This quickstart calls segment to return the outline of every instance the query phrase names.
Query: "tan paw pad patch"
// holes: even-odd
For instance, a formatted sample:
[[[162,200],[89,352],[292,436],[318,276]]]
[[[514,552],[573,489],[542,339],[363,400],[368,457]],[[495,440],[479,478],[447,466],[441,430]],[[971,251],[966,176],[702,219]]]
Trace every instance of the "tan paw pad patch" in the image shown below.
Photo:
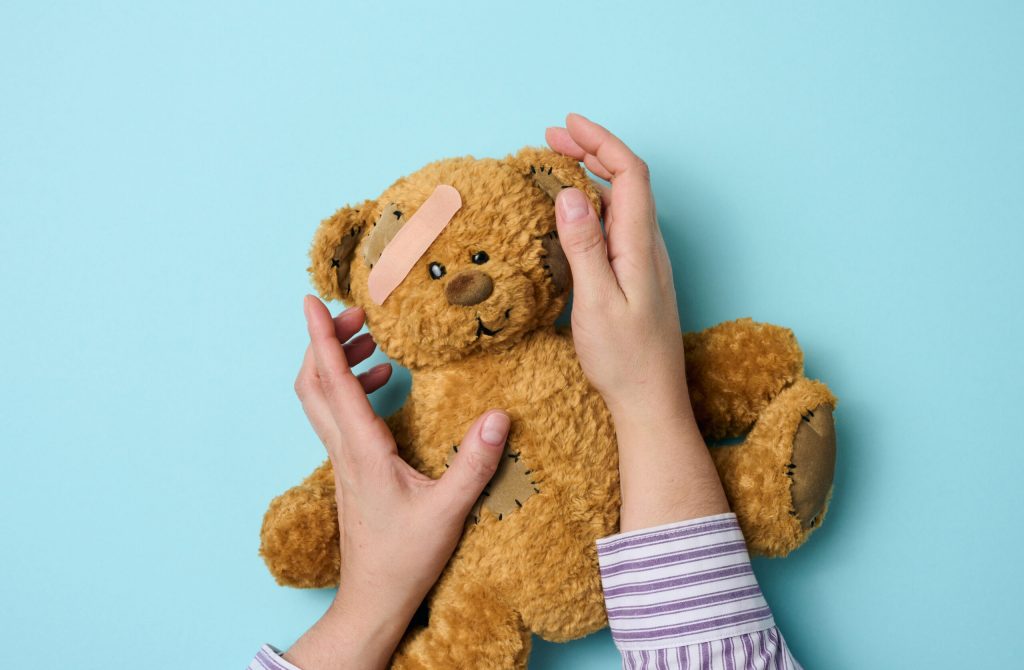
[[[793,461],[787,465],[787,474],[792,480],[791,492],[795,515],[805,529],[814,526],[819,513],[822,509],[832,486],[836,459],[836,438],[832,408],[827,405],[820,405],[803,416],[794,438]]]

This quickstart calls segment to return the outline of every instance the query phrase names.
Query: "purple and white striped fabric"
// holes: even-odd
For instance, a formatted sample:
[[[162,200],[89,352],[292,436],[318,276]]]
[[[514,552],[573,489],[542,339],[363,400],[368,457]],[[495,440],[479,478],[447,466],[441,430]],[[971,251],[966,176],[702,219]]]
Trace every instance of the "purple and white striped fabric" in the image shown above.
[[[253,660],[248,666],[247,670],[301,670],[281,657],[281,651],[269,645],[264,644]]]
[[[769,668],[797,670],[801,668],[791,655],[757,584],[743,537],[734,513],[728,513],[609,536],[596,541],[606,606],[613,638],[623,657],[623,667],[629,670],[725,669],[738,670]]]
[[[743,536],[734,514],[728,513],[609,536],[597,541],[597,550],[609,623],[626,670],[801,670],[776,625],[754,576]],[[247,670],[301,670],[283,659],[277,649],[265,644]]]
[[[623,668],[627,670],[770,670],[799,670],[801,666],[793,659],[778,628],[774,627],[766,630],[673,648],[650,650],[619,650],[623,657]]]

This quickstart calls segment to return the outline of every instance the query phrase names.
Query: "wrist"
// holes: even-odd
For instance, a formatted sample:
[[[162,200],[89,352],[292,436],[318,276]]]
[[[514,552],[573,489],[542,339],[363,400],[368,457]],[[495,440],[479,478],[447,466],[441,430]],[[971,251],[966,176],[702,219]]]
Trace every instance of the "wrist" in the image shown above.
[[[633,392],[606,396],[605,401],[617,432],[632,431],[647,433],[653,429],[660,432],[669,431],[690,441],[695,437],[703,443],[694,416],[687,388],[683,386],[665,390],[650,388],[637,389]]]
[[[612,413],[624,416],[637,414],[648,415],[657,413],[678,414],[680,410],[691,413],[689,391],[684,366],[671,363],[658,366],[647,361],[642,363],[628,375],[608,384],[601,384],[599,388],[603,399]]]
[[[691,519],[730,511],[713,459],[701,435],[688,400],[663,403],[664,395],[654,402],[621,405],[611,410],[618,444],[621,496],[620,528],[623,532]]]
[[[329,610],[333,619],[333,627],[348,640],[347,650],[350,654],[351,663],[340,666],[347,668],[382,668],[387,666],[387,662],[408,626],[418,604],[393,602],[382,592],[375,596],[339,591]],[[364,658],[378,660],[372,664],[356,664]]]
[[[285,659],[306,670],[344,668],[352,670],[380,670],[385,668],[412,616],[389,605],[379,599],[355,598],[340,591],[326,613],[284,655]]]

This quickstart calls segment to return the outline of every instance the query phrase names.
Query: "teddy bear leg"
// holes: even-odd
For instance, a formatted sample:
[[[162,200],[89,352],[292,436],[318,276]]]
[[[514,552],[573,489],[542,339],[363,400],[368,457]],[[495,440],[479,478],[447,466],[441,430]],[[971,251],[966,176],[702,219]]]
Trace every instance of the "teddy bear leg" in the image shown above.
[[[496,595],[493,589],[477,582],[466,581],[456,576],[445,575],[431,599],[428,626],[408,632],[393,656],[391,667],[395,670],[429,670],[475,668],[486,668],[496,670],[525,670],[531,642],[530,632],[526,630],[519,615]]]
[[[685,333],[684,338],[687,378],[696,419],[705,438],[713,441],[745,434],[757,420],[762,411],[784,388],[802,378],[803,356],[792,330],[775,325],[755,322],[746,318],[720,324],[696,333]]]
[[[742,444],[716,447],[711,450],[731,506],[737,516],[750,550],[755,553],[768,556],[783,556],[802,544],[824,518],[832,484],[836,452],[836,443],[832,412],[836,401],[825,384],[802,378],[778,394],[765,408]]]
[[[522,617],[525,627],[544,640],[555,642],[563,642],[583,637],[607,626],[607,617],[597,565],[595,546],[590,538],[592,531],[581,527],[565,526],[562,535],[549,533],[549,540],[539,543],[548,552],[547,556],[522,557],[521,571],[514,579],[502,584],[502,595]],[[536,575],[544,575],[543,579],[537,580]]]
[[[337,512],[333,475],[328,462],[318,468],[301,484],[272,500],[262,523],[260,553],[276,581],[281,585],[305,588],[320,588],[337,586],[340,572],[340,554]]]

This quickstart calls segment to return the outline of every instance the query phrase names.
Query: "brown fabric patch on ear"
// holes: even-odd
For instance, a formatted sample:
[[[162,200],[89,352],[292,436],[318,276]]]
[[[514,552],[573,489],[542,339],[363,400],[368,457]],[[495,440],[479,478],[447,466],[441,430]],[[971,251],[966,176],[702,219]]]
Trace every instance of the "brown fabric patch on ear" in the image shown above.
[[[519,452],[514,450],[507,442],[495,474],[474,505],[467,520],[470,525],[480,522],[483,507],[487,509],[500,521],[504,520],[524,506],[527,499],[540,491],[533,472],[522,459]],[[446,461],[445,468],[450,465],[458,449],[456,444],[449,452]]]
[[[542,241],[544,252],[542,256],[543,262],[543,267],[559,293],[566,291],[571,283],[571,271],[566,257],[558,239],[557,231],[552,231],[543,236]]]
[[[377,261],[386,246],[404,224],[406,218],[398,206],[394,203],[389,203],[375,223],[364,248],[364,258],[368,266],[372,267]]]
[[[561,189],[568,187],[552,174],[553,170],[551,167],[541,166],[531,166],[530,169],[532,177],[538,187],[542,189],[553,201]]]
[[[332,266],[336,269],[337,283],[339,290],[346,296],[350,290],[350,275],[351,255],[358,242],[362,227],[357,225],[352,227],[335,248],[332,258]]]

